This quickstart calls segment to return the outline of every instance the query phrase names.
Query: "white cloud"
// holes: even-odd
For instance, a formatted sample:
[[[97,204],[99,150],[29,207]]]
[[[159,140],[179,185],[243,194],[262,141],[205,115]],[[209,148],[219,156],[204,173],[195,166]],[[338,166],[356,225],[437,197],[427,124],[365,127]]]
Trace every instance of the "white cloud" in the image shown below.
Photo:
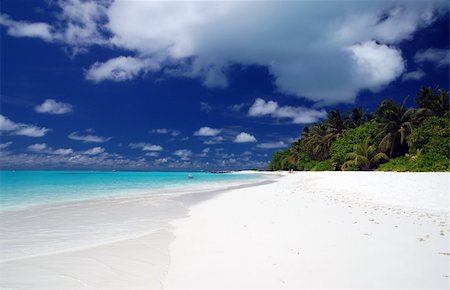
[[[139,148],[143,151],[162,151],[163,149],[163,147],[159,145],[156,145],[148,143],[138,142],[140,143],[130,143],[129,146],[130,148],[137,149]]]
[[[13,142],[9,141],[11,142],[1,143],[0,144],[0,149],[5,149],[10,146]]]
[[[321,104],[328,104],[354,101],[359,91],[367,89],[375,91],[381,89],[400,76],[404,69],[403,57],[397,48],[403,41],[412,39],[415,32],[429,25],[448,11],[447,2],[438,0],[422,1],[355,1],[349,2],[293,1],[280,3],[276,1],[232,1],[228,2],[198,1],[100,1],[62,0],[57,2],[63,12],[53,28],[41,23],[26,23],[35,27],[36,32],[16,33],[15,36],[33,36],[69,44],[74,50],[93,45],[100,45],[112,49],[128,50],[131,56],[115,58],[93,64],[85,76],[95,82],[105,80],[124,81],[157,69],[167,74],[201,79],[206,87],[224,87],[228,85],[227,71],[232,64],[265,66],[274,79],[276,88],[282,92],[306,98]],[[14,23],[4,14],[2,23],[10,30]]]
[[[257,98],[252,106],[249,108],[248,115],[253,117],[264,116],[269,115],[275,118],[290,118],[294,124],[305,124],[317,122],[319,119],[324,118],[327,114],[325,110],[321,110],[311,109],[304,107],[279,106],[277,102],[273,101],[269,101],[267,102],[262,99]]]
[[[4,115],[0,115],[0,131],[5,131],[13,135],[19,135],[31,137],[41,137],[45,135],[47,133],[51,131],[52,130],[44,127],[38,127],[34,125],[32,125],[21,123],[16,123],[12,121],[5,116]]]
[[[155,157],[159,156],[159,153],[157,152],[148,152],[144,155],[150,157]]]
[[[209,127],[205,126],[207,127],[202,127],[198,130],[195,133],[194,131],[194,136],[217,136],[222,131],[221,129],[217,129]]]
[[[450,63],[450,49],[429,48],[425,50],[421,50],[416,53],[414,57],[415,62],[420,63],[429,62],[434,63],[437,67],[442,66],[449,65]]]
[[[209,104],[206,102],[200,102],[200,110],[203,111],[207,113],[211,111],[212,111],[213,107]]]
[[[112,139],[112,137],[103,137],[90,134],[84,135],[82,135],[77,132],[73,132],[68,135],[68,138],[74,140],[81,141],[85,143],[101,143],[106,142]]]
[[[95,155],[103,153],[106,150],[102,147],[94,147],[85,151],[84,152],[83,154],[90,155]]]
[[[402,75],[402,81],[413,80],[417,80],[421,79],[426,75],[424,71],[420,69],[417,70],[408,72]]]
[[[58,102],[53,99],[46,99],[42,104],[35,107],[35,111],[40,113],[57,114],[63,114],[68,113],[72,111],[72,105],[68,103],[60,102]]]
[[[73,152],[73,150],[69,148],[67,149],[60,148],[62,149],[57,149],[51,152],[53,153],[50,154],[63,155],[72,154]]]
[[[224,139],[222,136],[216,136],[209,138],[203,142],[203,144],[208,145],[212,145],[221,143],[225,140]]]
[[[35,126],[25,125],[27,126],[24,126],[15,131],[14,132],[15,135],[19,135],[31,137],[41,137],[45,135],[46,133],[50,131],[51,130],[46,128],[42,128]]]
[[[156,128],[158,129],[153,129],[149,131],[149,133],[156,134],[169,134],[174,137],[178,136],[181,132],[176,130],[165,128]]]
[[[173,155],[177,156],[182,160],[189,160],[192,155],[192,151],[191,150],[183,149],[179,149],[174,152]]]
[[[0,163],[3,168],[9,168],[13,169],[22,168],[32,169],[47,168],[62,169],[60,168],[75,169],[104,169],[108,170],[115,169],[137,169],[144,170],[149,168],[149,164],[145,162],[142,158],[136,159],[130,159],[118,154],[111,154],[105,153],[94,155],[90,155],[74,153],[70,154],[62,154],[70,152],[56,149],[53,154],[44,152],[36,152],[15,154],[5,151],[0,151]]]
[[[45,41],[52,41],[53,37],[52,35],[51,26],[46,23],[36,22],[38,23],[31,23],[23,21],[16,21],[12,20],[9,16],[2,14],[0,17],[0,25],[7,26],[7,33],[12,36],[17,37],[28,37],[39,38]]]
[[[121,56],[116,58],[111,59],[103,63],[97,62],[90,67],[86,73],[86,79],[96,82],[107,80],[118,82],[130,80],[134,78],[143,72],[156,71],[160,69],[160,67],[158,63],[150,59],[141,59],[133,57],[127,57]]]
[[[257,142],[257,139],[252,135],[245,132],[240,132],[236,137],[234,141],[236,143],[242,143]]]
[[[231,110],[237,112],[241,111],[241,110],[245,105],[245,103],[241,103],[239,104],[235,104],[228,107]]]
[[[169,158],[161,158],[156,160],[153,162],[157,165],[162,164],[169,162]]]
[[[34,144],[27,147],[28,150],[36,152],[40,152],[46,149],[47,148],[47,144],[43,143],[39,143],[41,144]]]
[[[197,155],[199,157],[207,157],[209,152],[210,152],[210,148],[208,147],[206,148],[205,148],[201,151],[203,152]]]
[[[37,153],[49,154],[56,155],[66,155],[73,154],[74,152],[72,149],[68,148],[66,149],[62,148],[58,149],[54,149],[50,147],[45,143],[37,143],[39,144],[34,144],[27,147],[27,150],[30,151]]]
[[[383,44],[378,44],[374,41],[369,41],[362,43],[349,46],[349,50],[352,52],[354,60],[356,61],[355,71],[361,76],[360,85],[364,87],[369,88],[376,91],[388,84],[402,74],[405,68],[405,65],[400,50]]]
[[[285,148],[289,146],[288,144],[287,144],[283,141],[277,141],[279,142],[274,142],[262,143],[257,145],[258,148],[267,149]]]
[[[61,13],[59,15],[60,20],[63,22],[62,29],[55,34],[56,38],[60,41],[73,45],[76,50],[93,44],[104,45],[108,45],[109,41],[104,37],[102,32],[104,29],[102,26],[106,17],[106,13],[109,0],[86,1],[82,0],[59,0],[58,3],[61,9]]]
[[[371,1],[353,2],[349,5],[344,5],[339,1],[325,3],[309,1],[293,1],[288,3],[266,2],[167,2],[115,1],[108,10],[109,27],[115,36],[114,44],[149,55],[158,54],[162,57],[185,65],[179,70],[179,75],[202,78],[205,86],[227,86],[226,72],[230,63],[251,64],[267,66],[280,91],[306,97],[322,103],[352,102],[359,91],[365,89],[378,90],[398,77],[403,68],[401,55],[395,53],[395,48],[386,45],[396,45],[411,38],[415,31],[430,24],[437,17],[436,6],[445,7],[442,2],[403,1],[394,3],[389,1]],[[386,56],[394,62],[386,67],[376,66],[367,54],[369,49],[365,43],[380,42],[378,49],[369,51],[379,56]],[[192,62],[183,62],[186,57],[195,57]],[[348,48],[358,49],[358,44],[362,48],[355,53]]]
[[[251,116],[262,116],[272,114],[278,109],[278,103],[274,101],[270,101],[266,102],[262,99],[261,98],[257,98],[254,103],[249,109],[248,114]]]

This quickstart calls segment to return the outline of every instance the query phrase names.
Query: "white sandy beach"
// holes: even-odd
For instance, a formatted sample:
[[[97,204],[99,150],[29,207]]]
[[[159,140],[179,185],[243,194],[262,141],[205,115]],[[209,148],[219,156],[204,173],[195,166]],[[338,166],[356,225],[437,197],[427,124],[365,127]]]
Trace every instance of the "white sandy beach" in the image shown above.
[[[259,289],[359,289],[364,288],[381,289],[448,289],[450,280],[449,173],[323,172],[299,172],[291,174],[284,173],[274,183],[228,190],[199,202],[194,195],[179,199],[189,208],[188,214],[170,214],[167,219],[170,226],[160,225],[141,236],[74,250],[0,262],[0,288],[5,289]],[[104,204],[95,209],[101,217],[106,215]],[[136,223],[139,219],[131,214],[121,216]],[[144,205],[139,201],[140,206],[140,211],[146,210]],[[130,203],[126,203],[127,211],[132,211]],[[121,208],[115,203],[114,212]]]
[[[285,176],[273,184],[231,191],[192,207],[189,218],[173,221],[175,240],[170,246],[171,262],[168,274],[164,282],[165,289],[332,289],[449,289],[450,244],[448,223],[449,203],[449,173],[324,172],[299,172]]]

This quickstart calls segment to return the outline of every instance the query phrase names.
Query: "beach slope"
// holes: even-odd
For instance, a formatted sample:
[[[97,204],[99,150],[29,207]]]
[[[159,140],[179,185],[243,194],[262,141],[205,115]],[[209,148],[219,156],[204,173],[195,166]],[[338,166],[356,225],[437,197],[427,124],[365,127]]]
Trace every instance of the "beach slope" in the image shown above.
[[[300,172],[288,174],[271,184],[233,190],[192,206],[189,217],[173,221],[175,239],[169,247],[171,261],[168,273],[163,283],[165,289],[282,289],[317,288],[326,289],[379,288],[388,289],[448,289],[449,283],[450,244],[448,223],[449,213],[449,173],[333,172]]]

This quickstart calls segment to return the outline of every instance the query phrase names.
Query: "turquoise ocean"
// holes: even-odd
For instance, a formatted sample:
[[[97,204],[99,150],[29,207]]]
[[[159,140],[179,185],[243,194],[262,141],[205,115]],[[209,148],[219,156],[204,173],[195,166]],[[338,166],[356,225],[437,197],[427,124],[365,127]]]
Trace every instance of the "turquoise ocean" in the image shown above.
[[[174,193],[214,190],[236,182],[258,179],[262,175],[254,174],[218,174],[202,172],[147,172],[125,171],[0,171],[0,211],[26,208],[31,206],[46,205],[56,203],[103,198],[128,197],[135,195]],[[192,179],[188,179],[188,174],[193,175]]]

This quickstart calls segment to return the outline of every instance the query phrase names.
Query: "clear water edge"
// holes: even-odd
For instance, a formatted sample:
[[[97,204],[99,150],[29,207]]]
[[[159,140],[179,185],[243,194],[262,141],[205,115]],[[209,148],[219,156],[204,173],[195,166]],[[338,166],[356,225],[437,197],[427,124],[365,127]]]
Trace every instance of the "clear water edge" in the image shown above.
[[[12,171],[0,171],[0,212],[25,209],[34,206],[46,205],[54,203],[69,202],[103,198],[116,198],[146,195],[162,195],[215,190],[235,182],[249,181],[262,178],[261,174],[216,174],[201,172],[191,172],[193,179],[187,179],[189,172],[152,172],[130,171]]]

